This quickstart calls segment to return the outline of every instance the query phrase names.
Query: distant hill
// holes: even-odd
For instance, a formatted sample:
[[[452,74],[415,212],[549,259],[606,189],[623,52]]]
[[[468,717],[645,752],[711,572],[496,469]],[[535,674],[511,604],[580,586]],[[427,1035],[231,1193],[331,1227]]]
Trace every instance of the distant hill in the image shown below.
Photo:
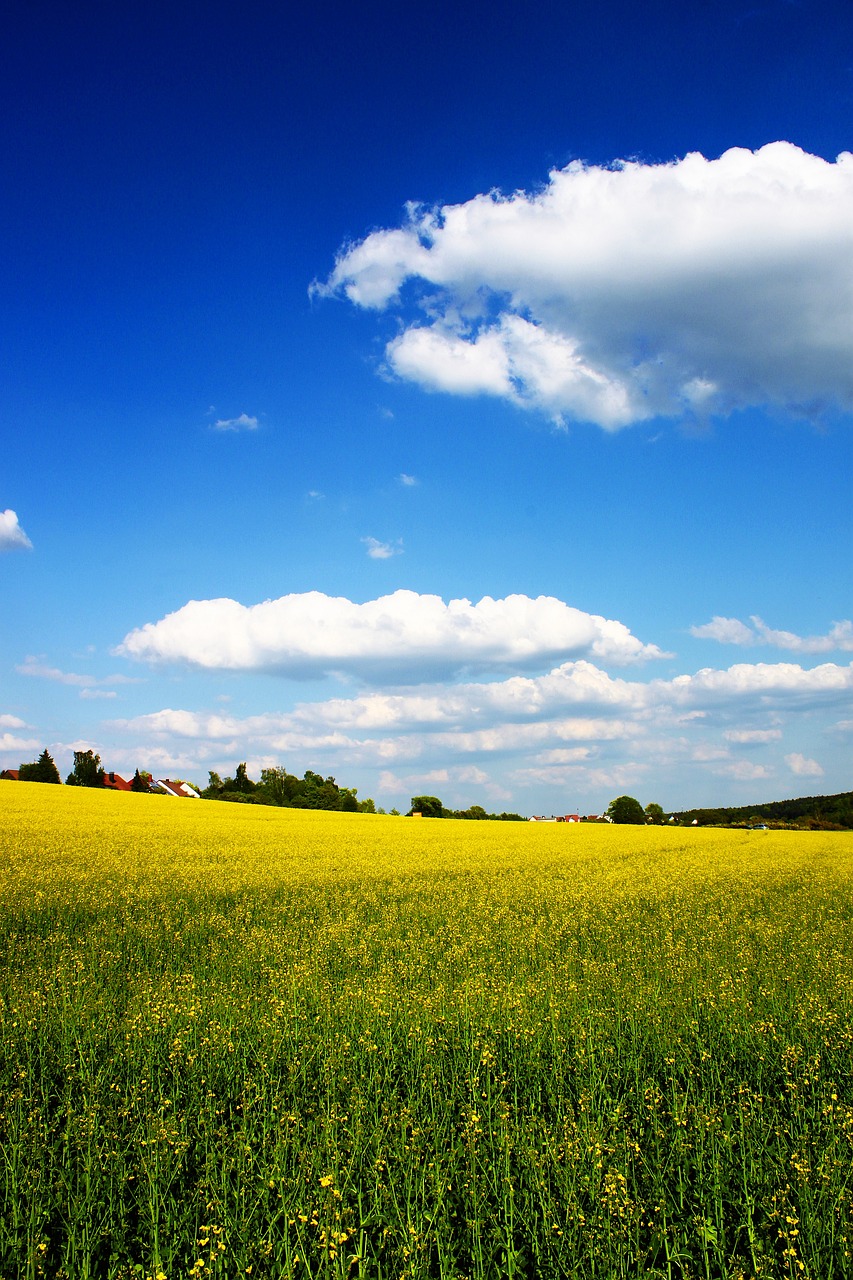
[[[682,823],[691,823],[695,820],[701,825],[721,825],[748,824],[756,820],[795,824],[816,829],[831,829],[836,828],[853,829],[853,791],[834,795],[806,797],[738,807],[725,807],[689,810],[675,815]]]

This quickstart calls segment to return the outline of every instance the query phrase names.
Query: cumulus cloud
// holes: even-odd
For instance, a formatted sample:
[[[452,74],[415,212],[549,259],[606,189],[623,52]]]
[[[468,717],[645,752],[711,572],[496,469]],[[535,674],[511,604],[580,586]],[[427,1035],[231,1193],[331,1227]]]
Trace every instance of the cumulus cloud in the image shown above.
[[[0,512],[0,551],[19,549],[32,549],[32,543],[20,525],[15,511],[10,508]]]
[[[361,538],[362,543],[367,547],[367,555],[373,559],[384,560],[403,553],[402,539],[398,539],[395,543],[383,542],[371,536]]]
[[[572,654],[621,665],[665,656],[656,645],[641,643],[623,623],[583,612],[555,598],[514,595],[498,600],[486,596],[477,603],[402,590],[362,604],[316,592],[290,595],[247,607],[231,599],[192,601],[166,617],[130,632],[117,651],[128,657],[157,662],[180,662],[207,669],[274,672],[299,678],[324,673],[350,672],[366,679],[386,679],[408,684],[451,676],[467,670],[534,669]]]
[[[743,664],[726,672],[703,671],[666,680],[614,677],[585,659],[561,663],[546,674],[449,685],[433,684],[395,693],[374,691],[300,704],[291,710],[244,717],[224,712],[172,708],[112,723],[121,734],[158,750],[205,762],[249,759],[339,770],[346,766],[377,770],[381,791],[425,789],[427,778],[445,778],[462,800],[466,769],[488,774],[490,786],[518,788],[571,786],[578,803],[583,794],[654,777],[658,791],[678,769],[747,784],[775,777],[777,763],[773,749],[783,730],[746,728],[771,701],[776,721],[792,736],[799,716],[812,724],[820,709],[851,701],[853,669],[828,664],[809,670],[787,664],[750,671]],[[791,771],[812,777],[813,762],[796,752],[784,758]],[[745,744],[753,747],[748,760],[732,750]],[[720,722],[730,726],[716,739],[714,726]]]
[[[699,639],[708,639],[723,643],[746,645],[755,643],[756,637],[754,631],[737,619],[714,616],[710,622],[696,626],[692,626],[689,630],[692,636]]]
[[[853,651],[853,622],[846,620],[834,622],[825,635],[803,637],[788,631],[771,628],[758,616],[752,614],[749,627],[738,619],[716,616],[708,623],[690,628],[690,634],[699,639],[710,639],[718,642],[745,646],[764,645],[805,654]]]
[[[18,729],[26,727],[25,721],[16,716],[7,714],[0,714],[0,728],[5,729]]]
[[[805,757],[802,753],[795,752],[785,755],[785,761],[792,773],[798,776],[807,777],[816,777],[823,776],[824,770],[816,760]]]
[[[228,419],[218,419],[212,425],[213,429],[219,431],[235,431],[256,430],[259,425],[258,417],[250,416],[243,412],[239,416]]]
[[[433,208],[410,205],[405,226],[376,231],[342,251],[327,282],[312,287],[320,294],[344,295],[360,308],[403,308],[404,325],[385,350],[392,371],[431,390],[492,396],[614,430],[657,415],[710,414],[766,404],[809,415],[830,407],[853,408],[853,276],[848,268],[853,248],[853,155],[845,152],[832,164],[787,142],[774,142],[755,151],[733,148],[714,160],[695,153],[665,165],[628,161],[605,168],[577,162],[551,174],[542,191],[480,194],[463,204]]]
[[[5,732],[0,735],[0,753],[5,752],[25,752],[35,750],[39,745],[38,740],[31,738],[25,738],[17,737],[9,732]]]

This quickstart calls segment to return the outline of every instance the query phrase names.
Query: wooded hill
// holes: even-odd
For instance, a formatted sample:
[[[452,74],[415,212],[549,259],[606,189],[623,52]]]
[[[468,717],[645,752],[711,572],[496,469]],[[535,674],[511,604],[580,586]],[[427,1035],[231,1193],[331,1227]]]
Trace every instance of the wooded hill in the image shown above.
[[[699,825],[750,825],[758,821],[789,824],[811,829],[853,829],[853,791],[834,795],[806,797],[746,806],[697,809],[682,812],[675,815],[680,822],[688,824],[696,820]]]

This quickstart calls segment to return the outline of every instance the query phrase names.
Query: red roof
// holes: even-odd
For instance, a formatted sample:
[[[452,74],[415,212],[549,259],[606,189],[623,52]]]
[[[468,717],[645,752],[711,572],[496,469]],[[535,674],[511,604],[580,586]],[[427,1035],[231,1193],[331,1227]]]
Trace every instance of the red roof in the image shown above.
[[[125,779],[112,770],[104,775],[104,788],[120,791],[132,791],[132,782]]]
[[[0,778],[7,780],[19,780],[19,770],[15,769],[5,769],[0,774]]]

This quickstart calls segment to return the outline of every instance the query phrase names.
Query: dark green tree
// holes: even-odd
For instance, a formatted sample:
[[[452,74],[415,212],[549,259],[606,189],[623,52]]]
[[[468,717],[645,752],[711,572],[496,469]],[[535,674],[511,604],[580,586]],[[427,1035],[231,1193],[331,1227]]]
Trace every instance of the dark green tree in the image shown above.
[[[151,775],[144,771],[142,772],[137,768],[131,783],[131,791],[141,793],[148,793],[150,789]]]
[[[640,825],[644,824],[646,820],[646,815],[638,800],[632,797],[624,795],[613,800],[608,807],[607,815],[614,823],[623,825],[627,824]]]
[[[654,802],[650,802],[645,809],[646,821],[656,825],[662,825],[665,821],[665,815],[661,806]]]
[[[234,782],[233,790],[246,794],[252,793],[255,789],[256,784],[248,777],[246,762],[241,762],[237,767]]]
[[[421,813],[423,817],[443,818],[445,814],[444,808],[441,801],[436,797],[423,795],[421,796],[413,796],[411,800],[411,806],[409,814],[417,812]]]
[[[288,773],[284,767],[262,768],[261,779],[256,791],[260,796],[264,803],[285,807],[290,806],[294,796],[298,791],[300,783],[297,777]]]
[[[53,784],[60,784],[61,780],[58,770],[53,759],[45,747],[37,762],[29,763],[21,763],[19,770],[19,780]]]
[[[66,781],[67,785],[74,785],[94,788],[103,787],[104,783],[105,772],[101,765],[100,756],[89,749],[85,751],[74,751],[74,766]]]

